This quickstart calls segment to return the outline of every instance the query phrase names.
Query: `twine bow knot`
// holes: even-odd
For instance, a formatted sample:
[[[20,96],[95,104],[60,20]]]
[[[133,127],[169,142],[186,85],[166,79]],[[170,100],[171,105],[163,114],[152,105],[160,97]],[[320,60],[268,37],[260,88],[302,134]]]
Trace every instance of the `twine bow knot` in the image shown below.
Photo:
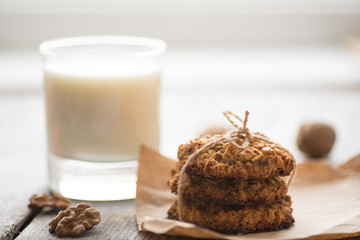
[[[234,137],[237,137],[245,140],[248,142],[250,142],[251,138],[252,138],[250,130],[246,126],[248,121],[249,111],[246,110],[245,112],[245,116],[244,120],[242,119],[238,116],[230,111],[224,111],[223,113],[224,115],[230,123],[234,126],[236,130],[232,131],[230,134],[230,138],[231,138],[230,142],[235,146],[238,148],[242,148],[234,141]],[[232,117],[236,119],[236,120],[242,124],[242,126],[235,123],[231,118]]]

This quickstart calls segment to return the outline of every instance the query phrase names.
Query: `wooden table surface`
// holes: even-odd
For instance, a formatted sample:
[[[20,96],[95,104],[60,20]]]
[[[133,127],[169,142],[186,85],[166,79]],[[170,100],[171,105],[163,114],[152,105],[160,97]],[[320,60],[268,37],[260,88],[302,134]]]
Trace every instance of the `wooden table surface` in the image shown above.
[[[228,109],[240,114],[246,109],[250,110],[249,128],[263,132],[281,143],[292,151],[298,161],[302,161],[303,157],[297,150],[294,143],[297,130],[302,121],[315,120],[328,122],[334,126],[338,135],[337,141],[330,158],[331,164],[338,164],[345,161],[352,156],[360,152],[360,126],[360,92],[353,89],[337,90],[331,89],[318,91],[312,90],[244,91],[240,90],[219,93],[215,91],[203,91],[182,93],[175,90],[165,92],[162,99],[162,142],[161,153],[175,158],[177,146],[195,136],[209,125],[227,124],[221,115],[221,110]],[[27,208],[28,200],[34,193],[41,193],[48,192],[47,183],[44,116],[42,94],[37,92],[19,94],[15,93],[0,94],[0,239],[57,239],[48,230],[48,223],[57,213],[50,211],[33,212]],[[179,237],[160,235],[138,231],[135,219],[134,200],[107,202],[92,202],[91,205],[99,209],[102,214],[102,222],[76,239],[188,239]]]

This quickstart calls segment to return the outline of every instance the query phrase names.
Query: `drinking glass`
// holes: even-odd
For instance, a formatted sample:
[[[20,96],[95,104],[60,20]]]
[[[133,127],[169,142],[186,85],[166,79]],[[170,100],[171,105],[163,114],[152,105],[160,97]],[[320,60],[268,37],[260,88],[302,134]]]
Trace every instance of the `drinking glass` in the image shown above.
[[[159,95],[161,79],[161,57],[167,48],[163,40],[126,36],[88,36],[59,39],[46,41],[41,44],[39,50],[43,57],[45,102],[46,110],[49,182],[51,190],[69,198],[87,200],[111,200],[130,199],[135,197],[137,174],[137,160],[139,148],[141,143],[158,151],[159,144]]]

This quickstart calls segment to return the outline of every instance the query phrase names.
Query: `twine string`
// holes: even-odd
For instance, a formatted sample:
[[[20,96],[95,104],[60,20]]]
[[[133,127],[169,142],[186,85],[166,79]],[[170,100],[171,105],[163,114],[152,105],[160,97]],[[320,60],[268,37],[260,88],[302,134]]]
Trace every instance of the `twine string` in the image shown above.
[[[245,137],[249,143],[252,137],[250,132],[248,128],[247,127],[248,118],[249,114],[249,111],[246,110],[245,112],[245,116],[244,120],[242,119],[238,116],[230,111],[224,111],[223,113],[224,115],[230,123],[234,126],[236,130],[234,135],[236,135],[240,138],[242,138],[243,134],[245,134]],[[242,124],[242,127],[233,121],[232,118],[233,118]]]
[[[288,189],[292,181],[296,171],[296,167],[297,167],[296,161],[294,161],[294,167],[293,171],[292,171],[288,181],[287,183],[287,187]]]
[[[238,125],[230,118],[233,117],[237,120],[242,124],[244,124],[244,122],[241,118],[234,114],[230,111],[224,111],[223,113],[224,115],[231,124],[237,129],[241,128],[238,126],[240,125]]]

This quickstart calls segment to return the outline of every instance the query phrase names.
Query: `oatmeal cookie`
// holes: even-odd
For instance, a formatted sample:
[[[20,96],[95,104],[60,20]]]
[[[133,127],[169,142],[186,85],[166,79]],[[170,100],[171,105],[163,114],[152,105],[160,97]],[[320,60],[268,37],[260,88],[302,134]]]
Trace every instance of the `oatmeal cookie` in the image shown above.
[[[187,167],[186,172],[190,175],[201,175],[206,177],[223,178],[238,178],[243,180],[255,178],[269,178],[277,176],[288,176],[294,168],[295,162],[294,158],[288,151],[277,144],[273,143],[263,135],[255,132],[252,137],[245,147],[236,147],[243,144],[245,140],[241,138],[237,138],[233,141],[219,141],[213,146],[207,148],[196,156],[196,159]],[[223,135],[216,135],[211,138],[197,138],[186,144],[179,145],[178,154],[178,158],[181,166],[183,166],[190,156],[209,143],[223,137]]]
[[[243,206],[236,208],[204,203],[194,203],[186,202],[182,208],[182,221],[193,223],[205,228],[211,229],[218,232],[231,234],[246,233],[251,233],[267,231],[273,231],[283,229],[289,227],[294,223],[294,219],[292,216],[291,202],[289,197],[281,203],[277,203],[272,205],[260,204],[253,206]]]
[[[211,203],[225,205],[252,205],[260,203],[271,203],[278,202],[284,199],[287,193],[287,187],[285,182],[280,177],[261,179],[252,179],[244,180],[229,178],[220,179],[212,178],[208,178],[201,176],[188,176],[186,173],[182,192],[184,200],[201,201],[209,202]],[[176,174],[169,182],[169,187],[173,193],[177,194],[180,174]]]

